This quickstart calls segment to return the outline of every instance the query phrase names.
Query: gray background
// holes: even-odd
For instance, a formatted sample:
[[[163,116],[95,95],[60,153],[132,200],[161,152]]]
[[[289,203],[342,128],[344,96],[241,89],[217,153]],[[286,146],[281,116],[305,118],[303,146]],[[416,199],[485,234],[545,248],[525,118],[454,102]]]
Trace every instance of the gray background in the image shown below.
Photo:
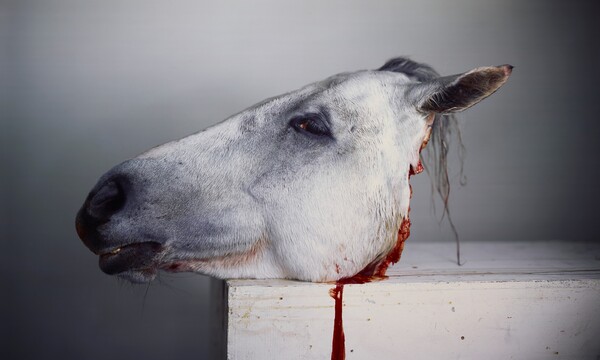
[[[148,148],[207,127],[256,102],[341,71],[380,67],[390,56],[407,55],[430,64],[443,74],[458,73],[478,66],[510,63],[516,66],[510,82],[495,95],[462,115],[461,121],[467,154],[465,168],[469,183],[461,189],[457,183],[457,163],[453,164],[452,214],[463,241],[530,240],[599,241],[594,230],[599,200],[597,147],[600,128],[597,112],[600,77],[599,14],[593,1],[301,1],[83,1],[8,1],[0,4],[0,65],[1,136],[0,219],[1,242],[0,355],[2,359],[58,358],[69,359],[170,359],[210,358],[208,278],[198,275],[165,275],[149,286],[132,286],[100,273],[96,258],[78,241],[74,229],[74,215],[96,179],[113,165]],[[424,175],[413,178],[412,241],[452,241],[451,230],[432,213],[429,179]]]

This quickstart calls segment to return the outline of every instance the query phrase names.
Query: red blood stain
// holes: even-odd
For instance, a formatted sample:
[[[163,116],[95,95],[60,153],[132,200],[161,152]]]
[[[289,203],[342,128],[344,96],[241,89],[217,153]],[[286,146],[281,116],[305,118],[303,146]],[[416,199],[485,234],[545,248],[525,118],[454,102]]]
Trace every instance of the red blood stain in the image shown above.
[[[390,265],[397,263],[400,259],[404,246],[405,241],[409,237],[410,233],[410,227],[411,223],[408,217],[403,219],[403,220],[398,233],[398,239],[396,244],[383,261],[379,263],[373,275],[377,277],[384,277],[387,270]]]
[[[409,176],[416,175],[414,174],[419,174],[423,172],[424,168],[420,160],[419,160],[417,164],[416,168],[411,165],[409,171]]]
[[[338,284],[334,288],[330,289],[329,293],[331,297],[335,300],[335,312],[334,323],[331,358],[333,360],[345,360],[345,336],[343,328],[342,305],[344,284]]]
[[[339,280],[335,283],[340,285],[351,284],[362,284],[385,279],[387,276],[368,275],[360,273],[351,277],[339,279]]]

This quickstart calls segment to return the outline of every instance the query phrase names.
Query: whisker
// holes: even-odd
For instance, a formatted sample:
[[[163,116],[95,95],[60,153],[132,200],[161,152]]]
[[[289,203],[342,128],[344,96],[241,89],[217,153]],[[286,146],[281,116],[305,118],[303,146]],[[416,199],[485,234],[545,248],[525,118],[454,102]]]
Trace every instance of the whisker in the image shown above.
[[[192,293],[181,288],[179,288],[167,282],[163,281],[162,276],[166,275],[170,275],[171,274],[166,274],[159,272],[157,278],[161,286],[164,286],[169,289],[175,292],[189,296],[193,296],[193,294]],[[195,274],[190,274],[191,277]],[[172,276],[173,279],[176,276]]]
[[[146,286],[146,287],[143,298],[141,309],[141,313],[140,314],[142,319],[144,316],[146,301],[150,286],[151,286],[151,282],[148,282]]]

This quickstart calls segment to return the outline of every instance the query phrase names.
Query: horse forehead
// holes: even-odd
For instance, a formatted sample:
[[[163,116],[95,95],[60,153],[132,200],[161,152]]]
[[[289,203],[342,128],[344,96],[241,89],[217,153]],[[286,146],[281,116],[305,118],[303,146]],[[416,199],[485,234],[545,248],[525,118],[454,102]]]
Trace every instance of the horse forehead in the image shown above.
[[[388,95],[395,91],[397,87],[410,82],[410,80],[405,74],[382,71],[364,70],[351,73],[338,74],[324,80],[317,87],[323,88],[323,94],[344,99],[349,99],[366,98],[372,96],[383,96]]]
[[[269,111],[280,106],[296,107],[300,107],[308,102],[317,104],[321,102],[325,104],[333,105],[334,103],[339,106],[347,102],[356,105],[362,104],[363,100],[372,99],[376,97],[382,98],[388,95],[395,91],[397,86],[401,86],[412,81],[405,74],[385,71],[365,70],[361,71],[342,73],[331,76],[323,80],[312,83],[294,91],[267,99],[266,99],[246,110],[253,113]]]

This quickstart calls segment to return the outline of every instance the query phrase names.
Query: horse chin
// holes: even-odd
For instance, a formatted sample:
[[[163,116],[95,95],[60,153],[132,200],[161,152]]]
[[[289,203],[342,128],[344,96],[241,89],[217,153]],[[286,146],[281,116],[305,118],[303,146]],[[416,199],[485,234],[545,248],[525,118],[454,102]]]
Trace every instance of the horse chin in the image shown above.
[[[116,276],[132,283],[141,284],[148,283],[154,280],[157,274],[157,270],[154,268],[147,268],[149,269],[134,270],[130,270],[117,274]]]

